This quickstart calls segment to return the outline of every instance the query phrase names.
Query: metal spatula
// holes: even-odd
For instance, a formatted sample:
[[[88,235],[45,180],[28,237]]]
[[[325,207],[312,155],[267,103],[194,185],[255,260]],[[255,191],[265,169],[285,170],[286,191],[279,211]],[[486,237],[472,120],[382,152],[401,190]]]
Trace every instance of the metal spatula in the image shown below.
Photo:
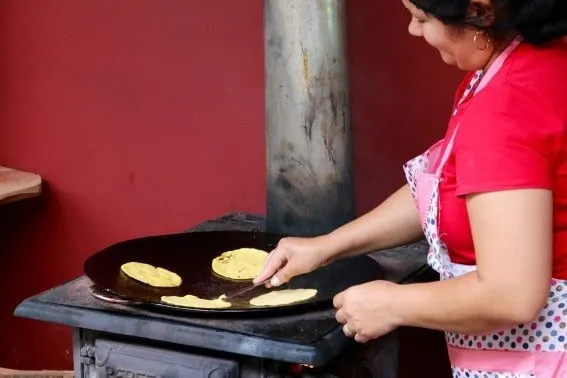
[[[270,279],[268,279],[263,281],[256,284],[251,285],[239,290],[225,295],[225,296],[224,300],[228,300],[233,298],[239,296],[267,283]]]

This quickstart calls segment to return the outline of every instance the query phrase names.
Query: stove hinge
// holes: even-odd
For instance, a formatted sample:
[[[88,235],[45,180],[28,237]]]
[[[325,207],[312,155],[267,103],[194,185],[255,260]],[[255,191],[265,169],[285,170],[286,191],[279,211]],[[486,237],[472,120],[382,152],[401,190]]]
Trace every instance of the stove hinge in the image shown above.
[[[80,352],[81,362],[83,365],[90,366],[95,364],[95,347],[90,345],[85,345],[80,348]]]

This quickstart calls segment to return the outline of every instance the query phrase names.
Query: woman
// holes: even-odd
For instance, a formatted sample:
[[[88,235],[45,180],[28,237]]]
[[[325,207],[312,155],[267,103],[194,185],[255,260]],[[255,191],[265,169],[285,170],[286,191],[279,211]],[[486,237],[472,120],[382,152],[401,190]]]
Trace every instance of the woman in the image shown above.
[[[422,155],[408,162],[404,168],[408,183],[371,212],[327,235],[314,238],[284,238],[271,254],[264,270],[255,281],[260,282],[271,277],[271,284],[275,287],[296,275],[305,273],[336,259],[404,244],[426,236],[430,246],[428,262],[441,276],[441,282],[406,285],[377,281],[350,288],[334,297],[337,320],[344,325],[344,333],[361,343],[376,338],[400,326],[417,326],[445,331],[454,377],[567,377],[567,146],[567,45],[562,38],[567,32],[567,0],[402,0],[412,17],[408,31],[437,49],[445,62],[470,72],[457,91],[454,108],[445,138]]]

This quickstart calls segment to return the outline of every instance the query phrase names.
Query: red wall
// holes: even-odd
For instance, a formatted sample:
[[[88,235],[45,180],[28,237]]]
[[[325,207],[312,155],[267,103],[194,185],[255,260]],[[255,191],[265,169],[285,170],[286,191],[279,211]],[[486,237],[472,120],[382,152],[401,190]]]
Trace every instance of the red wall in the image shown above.
[[[221,1],[5,0],[0,3],[0,164],[41,173],[47,184],[42,199],[0,207],[0,294],[0,366],[16,368],[70,368],[70,331],[60,327],[12,317],[14,307],[25,298],[80,275],[83,260],[94,251],[119,240],[141,235],[174,232],[233,209],[261,213],[264,209],[265,156],[264,147],[262,1]],[[406,35],[408,17],[400,4],[373,0],[349,2],[348,19],[355,150],[357,199],[360,212],[371,208],[402,182],[400,163],[441,135],[454,87],[460,74],[442,65],[435,52]]]

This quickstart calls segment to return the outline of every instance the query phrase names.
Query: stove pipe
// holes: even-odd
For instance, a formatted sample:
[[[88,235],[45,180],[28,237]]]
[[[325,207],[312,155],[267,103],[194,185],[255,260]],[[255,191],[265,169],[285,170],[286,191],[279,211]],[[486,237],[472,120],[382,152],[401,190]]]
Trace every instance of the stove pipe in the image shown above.
[[[264,0],[265,76],[265,93],[267,134],[267,231],[295,235],[310,236],[326,233],[355,218],[349,100],[345,42],[345,0]]]

